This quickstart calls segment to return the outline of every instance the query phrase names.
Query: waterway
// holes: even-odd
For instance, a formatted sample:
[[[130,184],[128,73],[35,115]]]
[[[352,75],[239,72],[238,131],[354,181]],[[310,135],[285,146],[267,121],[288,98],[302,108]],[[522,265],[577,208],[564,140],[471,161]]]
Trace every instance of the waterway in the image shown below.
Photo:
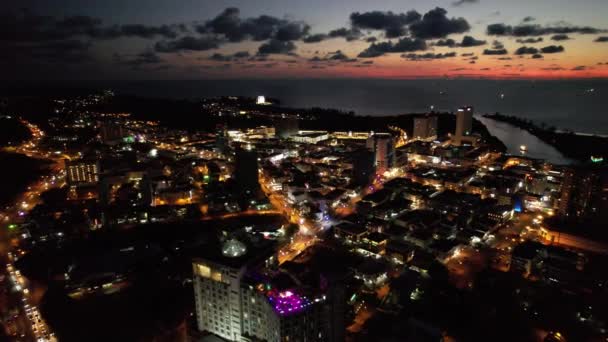
[[[572,164],[576,162],[566,157],[553,146],[541,140],[527,131],[519,128],[507,123],[498,121],[480,116],[474,117],[483,123],[487,128],[490,134],[494,135],[506,145],[507,149],[507,153],[514,155],[522,155],[520,146],[525,145],[527,148],[526,156],[533,158],[543,159],[551,163],[560,165]]]

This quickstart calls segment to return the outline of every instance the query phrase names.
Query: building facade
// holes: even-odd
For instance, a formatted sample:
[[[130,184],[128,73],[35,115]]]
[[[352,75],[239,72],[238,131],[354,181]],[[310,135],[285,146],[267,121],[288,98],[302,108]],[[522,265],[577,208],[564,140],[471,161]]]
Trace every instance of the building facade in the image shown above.
[[[435,140],[437,137],[437,124],[438,120],[437,116],[431,115],[425,115],[425,116],[414,117],[413,139],[424,140]]]

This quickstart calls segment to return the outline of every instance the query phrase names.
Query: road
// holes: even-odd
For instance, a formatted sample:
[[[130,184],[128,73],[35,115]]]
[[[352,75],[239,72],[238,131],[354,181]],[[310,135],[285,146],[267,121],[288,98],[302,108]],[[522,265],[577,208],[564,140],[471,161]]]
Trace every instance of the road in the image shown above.
[[[23,124],[30,129],[33,138],[19,146],[5,149],[10,152],[21,153],[33,158],[50,159],[53,163],[50,169],[50,175],[44,175],[35,183],[29,186],[25,192],[18,196],[14,203],[0,212],[0,262],[5,266],[2,270],[2,286],[6,291],[8,305],[3,313],[8,319],[4,322],[8,332],[15,341],[35,341],[39,342],[56,341],[55,335],[49,328],[41,315],[37,305],[41,297],[29,281],[13,265],[24,252],[18,248],[18,224],[22,222],[30,210],[40,202],[40,193],[55,187],[62,187],[65,183],[62,162],[66,156],[52,152],[39,150],[39,144],[45,134],[38,127],[22,119]]]

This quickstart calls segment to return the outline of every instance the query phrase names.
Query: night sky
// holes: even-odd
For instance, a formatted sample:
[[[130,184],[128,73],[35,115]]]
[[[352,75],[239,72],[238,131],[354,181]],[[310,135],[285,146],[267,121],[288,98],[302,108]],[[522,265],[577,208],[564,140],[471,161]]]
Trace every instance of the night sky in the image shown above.
[[[381,1],[347,0],[232,0],[142,0],[138,1],[106,0],[21,0],[3,4],[0,20],[0,38],[3,44],[0,62],[3,79],[115,79],[304,78],[338,78],[342,77],[375,78],[457,77],[484,78],[571,78],[608,76],[608,0],[387,0]]]

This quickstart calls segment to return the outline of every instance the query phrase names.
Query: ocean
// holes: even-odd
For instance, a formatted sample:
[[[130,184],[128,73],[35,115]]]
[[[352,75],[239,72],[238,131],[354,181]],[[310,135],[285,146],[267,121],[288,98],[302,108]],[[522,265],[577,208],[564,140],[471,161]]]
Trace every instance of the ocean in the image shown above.
[[[279,99],[284,106],[305,108],[316,107],[335,108],[354,112],[359,115],[385,115],[426,112],[432,109],[439,111],[452,111],[463,105],[473,105],[477,114],[498,112],[530,119],[538,123],[543,122],[558,129],[593,134],[608,134],[608,80],[475,80],[453,79],[391,80],[381,79],[292,79],[288,80],[222,80],[104,81],[86,82],[81,84],[98,88],[112,88],[118,93],[154,97],[189,98],[193,99],[228,95],[243,96],[255,96],[259,95]]]

